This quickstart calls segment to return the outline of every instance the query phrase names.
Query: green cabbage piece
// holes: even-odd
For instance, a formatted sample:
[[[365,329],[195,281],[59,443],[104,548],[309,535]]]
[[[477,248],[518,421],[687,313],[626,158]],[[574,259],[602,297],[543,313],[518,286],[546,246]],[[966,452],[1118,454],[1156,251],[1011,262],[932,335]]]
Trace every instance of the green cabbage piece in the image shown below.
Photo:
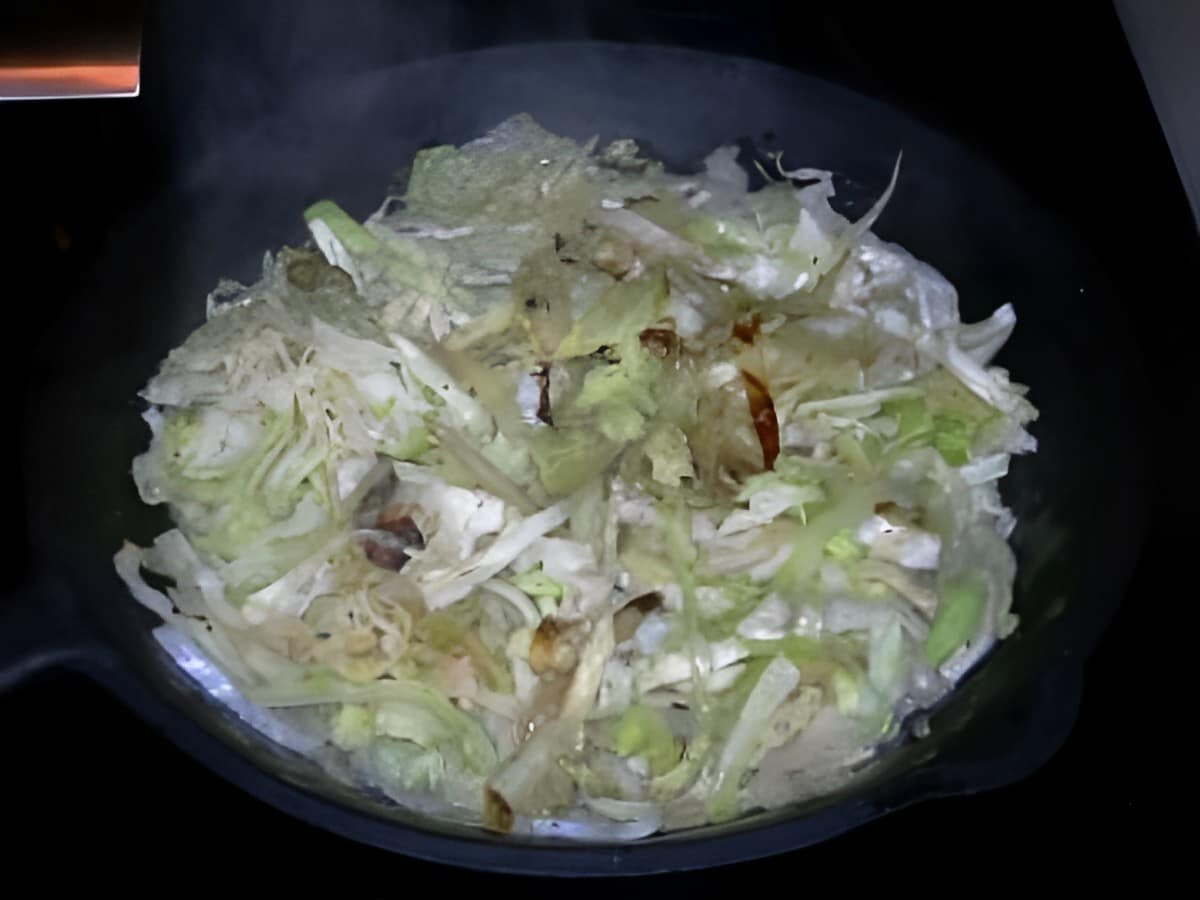
[[[642,347],[635,334],[616,345],[621,360],[615,364],[594,366],[585,376],[582,387],[570,408],[570,415],[584,414],[605,437],[618,444],[626,444],[638,439],[646,432],[648,418],[656,413],[659,406],[655,397],[663,367],[658,359]]]
[[[924,656],[931,665],[940,665],[977,633],[982,622],[987,600],[987,584],[978,577],[966,576],[951,582],[943,587],[940,601],[924,645]]]
[[[405,461],[416,462],[421,460],[433,446],[429,429],[424,426],[417,426],[406,431],[402,438],[382,443],[380,447],[380,453],[398,461]]]
[[[646,433],[649,419],[659,409],[656,397],[663,366],[654,355],[642,348],[635,334],[615,349],[621,354],[618,362],[602,362],[587,370],[579,392],[555,412],[556,428],[535,428],[527,439],[527,446],[538,471],[541,484],[551,496],[562,497],[584,486],[604,472],[625,446],[639,439]]]
[[[359,291],[369,302],[394,304],[398,307],[392,318],[398,320],[419,310],[423,319],[428,319],[431,299],[452,307],[458,318],[462,317],[464,306],[470,305],[470,298],[462,291],[451,286],[448,280],[448,263],[444,254],[426,244],[384,232],[375,233],[349,216],[341,207],[329,200],[321,200],[305,210],[304,217],[317,245],[331,264],[343,269],[350,275]]]
[[[674,767],[680,759],[680,748],[662,715],[655,709],[644,704],[636,704],[629,707],[612,726],[613,749],[623,757],[640,756],[645,759],[653,776],[663,775]]]
[[[806,525],[796,530],[791,555],[772,578],[773,587],[786,595],[809,589],[824,557],[825,549],[830,540],[845,529],[857,527],[872,514],[876,500],[882,493],[881,485],[872,480],[857,482],[842,482],[831,480],[825,484],[830,498],[818,511],[809,510]]]
[[[452,760],[465,771],[485,775],[494,769],[498,761],[495,747],[486,730],[473,716],[457,708],[448,698],[432,687],[416,681],[395,679],[359,684],[348,682],[327,671],[315,671],[297,681],[264,685],[247,691],[248,699],[263,706],[281,708],[331,703],[376,705],[374,725],[377,734],[409,741],[439,753],[448,760]]]
[[[746,479],[737,499],[744,502],[760,491],[778,485],[791,485],[805,488],[820,487],[823,479],[828,473],[828,469],[815,466],[808,459],[784,454],[777,458],[772,470],[755,474]]]
[[[530,596],[536,598],[547,597],[558,600],[562,598],[564,591],[562,583],[546,575],[542,570],[541,563],[533,568],[513,576],[508,580],[515,586]]]
[[[552,497],[565,497],[601,475],[620,453],[621,446],[589,428],[564,426],[552,429],[538,428],[528,439],[529,452],[536,466],[541,484]]]
[[[568,138],[549,133],[526,114],[518,114],[491,131],[487,137],[458,147],[444,145],[423,149],[414,157],[404,196],[407,215],[449,225],[476,223],[492,225],[551,220],[552,226],[578,221],[595,195],[579,164],[589,150]]]
[[[908,444],[910,443],[919,444],[927,442],[933,431],[933,421],[924,398],[920,396],[910,396],[886,401],[882,406],[882,413],[896,421],[897,429],[893,439],[898,443]]]
[[[920,396],[904,397],[886,401],[881,412],[897,421],[897,430],[892,439],[895,446],[933,446],[950,466],[961,466],[970,461],[973,447],[981,431],[1003,417],[998,412],[965,387],[958,379],[942,368],[915,379],[913,386],[922,392]]]
[[[833,535],[827,542],[824,549],[825,554],[838,561],[845,562],[860,560],[866,556],[867,549],[855,539],[850,529],[846,528]]]
[[[373,711],[366,705],[346,703],[341,705],[334,717],[331,728],[331,740],[338,748],[349,751],[365,748],[375,736],[375,719]]]
[[[946,416],[934,417],[932,443],[947,463],[953,466],[962,466],[970,460],[970,450],[975,429],[969,421]]]
[[[400,740],[383,737],[374,740],[369,749],[368,757],[374,778],[393,789],[408,791],[432,791],[440,786],[446,774],[446,765],[443,755],[438,751],[409,740]]]
[[[300,428],[294,415],[265,410],[256,415],[228,414],[214,407],[188,407],[166,412],[161,430],[150,450],[135,462],[134,472],[143,494],[152,493],[156,502],[166,502],[189,541],[206,557],[236,562],[228,588],[236,599],[268,584],[301,562],[329,538],[338,518],[323,487],[329,450],[317,443],[304,453]]]
[[[780,656],[785,658],[800,670],[808,672],[829,668],[836,660],[837,656],[833,649],[838,640],[836,636],[813,637],[806,635],[790,634],[776,640],[744,640],[744,645],[753,657],[773,657]]]
[[[657,322],[665,313],[668,299],[668,289],[665,276],[658,272],[645,275],[633,281],[617,283],[597,299],[574,324],[557,348],[555,355],[560,359],[588,355],[603,347],[621,347],[623,352],[637,339],[642,331]]]
[[[685,433],[679,427],[669,424],[664,424],[653,430],[644,441],[643,450],[652,465],[651,475],[654,480],[670,487],[679,487],[683,479],[695,478],[695,472]]]

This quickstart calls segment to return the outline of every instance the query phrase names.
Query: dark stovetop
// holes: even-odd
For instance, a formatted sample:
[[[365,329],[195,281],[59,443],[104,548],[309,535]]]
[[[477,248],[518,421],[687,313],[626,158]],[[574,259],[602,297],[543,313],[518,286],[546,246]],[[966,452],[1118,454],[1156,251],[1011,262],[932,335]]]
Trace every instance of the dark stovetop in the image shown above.
[[[974,3],[940,16],[907,12],[905,3],[881,13],[832,3],[755,4],[730,14],[727,4],[624,3],[458,3],[420,6],[438,40],[421,47],[346,16],[326,38],[358,48],[331,66],[347,69],[428,51],[561,36],[674,43],[765,58],[821,75],[891,102],[984,150],[1031,189],[1076,208],[1100,252],[1117,259],[1122,293],[1165,305],[1195,303],[1196,236],[1176,174],[1114,14],[1104,3],[1052,16],[1047,5],[1002,4],[983,14]],[[9,872],[32,871],[33,850],[53,848],[59,865],[90,873],[92,862],[127,879],[154,860],[176,867],[155,888],[211,885],[237,889],[260,872],[279,892],[330,883],[349,896],[391,894],[432,875],[443,890],[476,885],[515,886],[509,878],[472,874],[405,860],[318,832],[248,798],[201,768],[92,685],[68,675],[46,675],[0,699],[4,735],[0,763],[8,784]],[[929,872],[909,871],[910,884],[940,891],[951,860],[970,864],[978,874],[1020,873],[1034,854],[1066,859],[1066,847],[1085,848],[1094,864],[1118,867],[1152,831],[1152,744],[1130,721],[1154,715],[1145,705],[1166,681],[1162,674],[1142,683],[1142,648],[1153,646],[1150,621],[1155,572],[1168,571],[1174,558],[1164,500],[1155,518],[1159,524],[1126,602],[1088,666],[1082,714],[1065,748],[1030,780],[990,794],[926,803],[810,851],[708,874],[662,876],[618,890],[712,887],[781,875],[798,892],[826,873],[857,883],[891,861],[928,859]],[[37,274],[36,296],[52,304],[101,248],[107,225],[143,199],[159,166],[162,143],[151,102],[108,100],[0,108],[8,173],[14,177],[18,215],[5,218],[17,241],[0,243],[18,264],[5,270]],[[159,9],[146,32],[144,83],[168,68],[162,45],[193,28],[193,39],[237,42],[251,60],[283,32],[299,43],[317,36],[311,4],[293,5],[271,25],[249,26],[273,4],[218,4],[219,13]],[[1131,338],[1145,341],[1158,365],[1182,358],[1184,335],[1153,316],[1130,317]],[[28,551],[19,528],[7,544],[2,589],[19,583]],[[10,385],[37,378],[36,361],[24,359],[22,339],[4,350]],[[414,4],[350,4],[361,19],[376,8],[415,8]]]

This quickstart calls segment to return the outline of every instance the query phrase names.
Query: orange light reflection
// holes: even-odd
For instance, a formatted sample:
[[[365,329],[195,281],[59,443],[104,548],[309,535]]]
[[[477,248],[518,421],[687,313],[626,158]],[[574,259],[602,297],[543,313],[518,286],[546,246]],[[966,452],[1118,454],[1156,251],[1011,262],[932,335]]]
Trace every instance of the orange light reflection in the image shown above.
[[[32,96],[122,93],[131,93],[137,89],[139,81],[139,64],[82,64],[30,66],[0,66],[0,96],[16,97]]]

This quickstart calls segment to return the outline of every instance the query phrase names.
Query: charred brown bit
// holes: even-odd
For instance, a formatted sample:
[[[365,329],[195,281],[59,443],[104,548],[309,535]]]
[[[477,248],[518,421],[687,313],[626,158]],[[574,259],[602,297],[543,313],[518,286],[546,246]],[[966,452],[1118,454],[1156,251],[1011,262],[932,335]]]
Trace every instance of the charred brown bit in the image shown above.
[[[660,358],[665,358],[678,351],[680,344],[680,339],[677,333],[671,329],[651,328],[640,331],[639,338],[641,346]]]
[[[743,368],[740,372],[745,386],[749,410],[762,451],[764,469],[771,470],[780,451],[780,438],[778,421],[772,398],[767,387],[761,379]]]
[[[280,254],[279,258],[284,264],[287,281],[293,287],[306,293],[323,289],[344,290],[348,289],[353,290],[351,278],[344,270],[329,264],[319,252],[285,248]]]
[[[302,291],[311,291],[316,288],[318,277],[318,265],[312,257],[302,257],[291,261],[286,268],[286,274],[289,284]]]
[[[733,336],[744,343],[753,344],[761,328],[761,316],[757,313],[754,314],[748,318],[739,320],[733,324]]]
[[[654,591],[639,595],[630,601],[615,614],[614,621],[614,640],[619,644],[633,637],[644,617],[662,606],[663,598],[660,592]]]
[[[379,513],[376,520],[376,527],[389,532],[397,536],[409,546],[418,549],[424,549],[425,545],[424,537],[412,517],[413,507],[408,504],[395,504],[386,508]]]
[[[914,511],[891,501],[884,501],[875,504],[874,509],[875,514],[883,518],[893,525],[900,526],[922,526],[922,517],[919,510]]]
[[[554,425],[551,409],[550,394],[550,364],[545,364],[531,374],[539,388],[539,397],[536,415],[538,419],[545,424],[550,426]]]
[[[528,660],[530,667],[535,674],[541,675],[548,672],[567,673],[574,667],[577,661],[577,653],[569,638],[569,628],[567,624],[551,616],[542,619],[531,640]]]
[[[662,607],[663,599],[663,595],[657,591],[652,591],[640,595],[629,602],[625,608],[633,608],[644,614],[648,614]]]
[[[406,564],[410,558],[406,551],[393,546],[386,545],[371,538],[362,539],[362,544],[366,558],[373,564],[380,568],[395,572],[399,572]]]
[[[499,792],[489,785],[484,787],[484,802],[483,817],[484,825],[488,828],[501,833],[509,833],[514,825],[514,816],[512,808]]]
[[[615,614],[613,622],[614,637],[615,643],[619,645],[630,639],[634,636],[644,617],[641,611],[631,606],[627,606]]]
[[[425,543],[423,535],[413,519],[410,505],[398,504],[385,508],[376,516],[375,529],[387,533],[378,539],[367,537],[361,541],[367,559],[380,568],[398,573],[410,559],[408,549],[424,549]]]

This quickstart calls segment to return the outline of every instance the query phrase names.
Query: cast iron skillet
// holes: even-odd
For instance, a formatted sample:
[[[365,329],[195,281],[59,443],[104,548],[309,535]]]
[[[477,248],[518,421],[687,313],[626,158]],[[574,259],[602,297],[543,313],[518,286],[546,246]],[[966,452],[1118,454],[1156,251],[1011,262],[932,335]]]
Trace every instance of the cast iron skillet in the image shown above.
[[[1140,544],[1145,512],[1140,486],[1145,471],[1132,402],[1137,377],[1103,273],[1047,198],[1031,199],[984,157],[874,101],[804,75],[758,62],[675,49],[583,43],[508,47],[433,59],[325,85],[250,130],[213,134],[135,221],[111,241],[111,251],[64,310],[43,347],[57,375],[31,399],[25,458],[37,578],[30,590],[7,605],[0,633],[0,685],[49,666],[69,666],[96,679],[196,759],[258,798],[319,827],[400,853],[484,869],[546,874],[628,874],[704,867],[768,855],[816,843],[920,799],[989,789],[1029,775],[1059,747],[1076,716],[1084,659],[1118,602]],[[146,544],[166,523],[163,513],[140,505],[129,476],[129,462],[148,440],[135,396],[164,354],[203,319],[203,297],[221,275],[254,279],[263,249],[303,240],[302,209],[326,194],[361,216],[378,204],[395,169],[428,142],[464,142],[520,110],[530,112],[549,129],[581,138],[634,136],[676,165],[694,163],[718,143],[741,139],[786,148],[788,161],[843,172],[865,199],[882,189],[898,151],[905,152],[899,187],[876,230],[941,268],[959,288],[964,319],[977,319],[1005,300],[1015,302],[1020,325],[1000,360],[1028,385],[1041,412],[1038,455],[1015,462],[1006,494],[1019,516],[1017,605],[1023,624],[933,717],[931,737],[904,745],[866,780],[830,798],[732,823],[621,846],[579,846],[510,839],[422,820],[339,785],[307,761],[269,744],[201,692],[150,639],[151,618],[129,598],[109,562],[124,537]],[[1126,415],[1128,428],[1113,431],[1114,410]]]

